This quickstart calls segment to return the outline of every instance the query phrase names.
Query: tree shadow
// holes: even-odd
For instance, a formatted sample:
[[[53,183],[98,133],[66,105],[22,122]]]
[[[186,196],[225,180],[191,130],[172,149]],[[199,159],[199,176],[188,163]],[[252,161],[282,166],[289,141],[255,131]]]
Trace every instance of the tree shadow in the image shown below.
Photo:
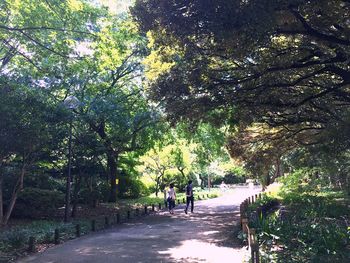
[[[241,244],[236,235],[239,219],[239,206],[209,206],[196,201],[195,213],[184,214],[184,205],[178,205],[175,210],[175,214],[171,215],[164,211],[158,214],[153,214],[146,217],[135,218],[116,227],[104,230],[98,233],[85,236],[79,239],[72,240],[36,255],[18,261],[18,262],[57,263],[82,262],[86,263],[109,262],[131,263],[144,262],[182,262],[186,263],[199,262],[238,262],[242,259]]]

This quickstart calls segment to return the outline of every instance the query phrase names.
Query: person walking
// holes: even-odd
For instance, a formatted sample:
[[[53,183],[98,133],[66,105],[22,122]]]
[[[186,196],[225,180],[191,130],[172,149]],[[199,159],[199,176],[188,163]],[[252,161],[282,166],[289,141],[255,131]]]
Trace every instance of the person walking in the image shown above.
[[[191,213],[193,213],[194,207],[194,200],[193,191],[192,180],[189,180],[187,185],[186,188],[186,206],[185,210],[184,210],[187,215],[188,208],[190,203],[191,203]]]
[[[170,214],[174,214],[174,210],[176,197],[176,191],[175,193],[174,183],[170,183],[169,188],[167,195],[168,196],[167,198],[169,210]]]

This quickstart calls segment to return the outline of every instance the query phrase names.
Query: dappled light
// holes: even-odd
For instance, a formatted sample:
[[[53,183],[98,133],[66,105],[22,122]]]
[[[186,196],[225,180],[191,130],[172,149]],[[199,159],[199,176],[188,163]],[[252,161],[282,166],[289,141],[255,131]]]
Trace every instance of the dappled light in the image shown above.
[[[254,263],[349,262],[350,253],[350,0],[195,0],[0,0],[0,262],[66,263],[201,262],[249,262]]]
[[[239,188],[223,197],[209,200],[195,201],[195,208],[194,213],[184,214],[184,204],[177,205],[173,215],[166,210],[144,217],[136,217],[113,229],[106,230],[99,234],[90,235],[78,240],[71,241],[55,249],[49,249],[41,255],[19,262],[44,262],[59,255],[69,262],[93,262],[98,259],[106,261],[118,258],[118,262],[230,262],[237,259],[239,263],[246,255],[247,250],[241,247],[241,243],[236,239],[238,228],[234,226],[234,221],[238,221],[237,214],[239,210],[239,197],[248,196],[248,188]],[[81,261],[72,261],[73,258]],[[258,192],[259,187],[253,191]]]

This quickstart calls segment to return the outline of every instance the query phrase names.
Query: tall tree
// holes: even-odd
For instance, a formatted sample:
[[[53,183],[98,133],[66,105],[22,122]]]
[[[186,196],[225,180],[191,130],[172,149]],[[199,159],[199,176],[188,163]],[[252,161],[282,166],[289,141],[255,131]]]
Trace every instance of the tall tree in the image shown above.
[[[125,17],[120,17],[107,17],[105,22],[101,25],[97,40],[91,43],[91,55],[74,65],[74,78],[78,86],[74,92],[81,102],[82,106],[79,111],[80,116],[98,136],[104,146],[107,163],[110,185],[110,201],[115,203],[117,196],[117,185],[119,161],[122,155],[131,152],[139,152],[146,151],[152,143],[154,137],[158,133],[154,128],[158,121],[156,110],[150,106],[141,84],[141,76],[143,69],[141,59],[145,50],[143,40],[137,33],[132,23]]]

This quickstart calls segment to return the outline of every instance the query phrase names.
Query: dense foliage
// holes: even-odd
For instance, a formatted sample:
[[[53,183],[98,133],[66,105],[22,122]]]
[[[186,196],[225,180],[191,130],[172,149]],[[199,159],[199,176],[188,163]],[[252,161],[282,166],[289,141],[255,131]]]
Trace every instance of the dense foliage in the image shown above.
[[[150,81],[150,95],[156,100],[162,102],[170,119],[206,120],[216,124],[229,125],[233,128],[228,139],[228,148],[233,157],[242,158],[252,172],[261,174],[264,182],[268,184],[281,174],[280,162],[283,156],[295,148],[318,144],[332,145],[338,152],[349,151],[349,65],[349,2],[344,0],[324,1],[267,1],[180,1],[138,0],[135,5],[133,12],[142,32],[150,36],[153,49],[160,56],[157,61],[149,60],[149,66],[153,71],[158,68],[158,77]],[[276,174],[267,173],[273,165]]]
[[[335,191],[329,187],[329,184],[321,178],[313,179],[317,175],[315,170],[309,171],[304,170],[296,172],[281,180],[282,186],[277,194],[281,207],[276,211],[271,211],[263,216],[259,215],[252,223],[252,227],[256,227],[259,235],[259,240],[266,263],[267,262],[346,262],[350,254],[349,245],[350,239],[348,221],[349,215],[349,199],[344,193]],[[267,197],[261,200],[262,205],[271,202],[271,197]],[[251,207],[251,212],[255,211],[255,207]]]
[[[119,2],[114,5],[108,1],[71,0],[59,1],[15,1],[5,0],[0,3],[0,109],[2,113],[0,117],[0,223],[6,226],[11,216],[37,218],[57,216],[57,206],[62,206],[62,194],[67,193],[65,206],[72,205],[71,216],[76,218],[80,205],[96,207],[101,202],[114,202],[119,198],[134,198],[162,191],[171,182],[176,182],[176,186],[181,192],[189,178],[205,186],[209,167],[216,157],[220,157],[224,163],[228,163],[227,154],[223,148],[224,142],[223,133],[208,125],[200,125],[194,137],[191,128],[181,129],[170,126],[163,117],[162,109],[149,100],[143,80],[146,74],[144,59],[151,53],[145,37],[141,34],[125,9],[131,3]],[[167,166],[161,180],[155,177],[160,175],[159,164]],[[71,178],[66,178],[70,172]]]

